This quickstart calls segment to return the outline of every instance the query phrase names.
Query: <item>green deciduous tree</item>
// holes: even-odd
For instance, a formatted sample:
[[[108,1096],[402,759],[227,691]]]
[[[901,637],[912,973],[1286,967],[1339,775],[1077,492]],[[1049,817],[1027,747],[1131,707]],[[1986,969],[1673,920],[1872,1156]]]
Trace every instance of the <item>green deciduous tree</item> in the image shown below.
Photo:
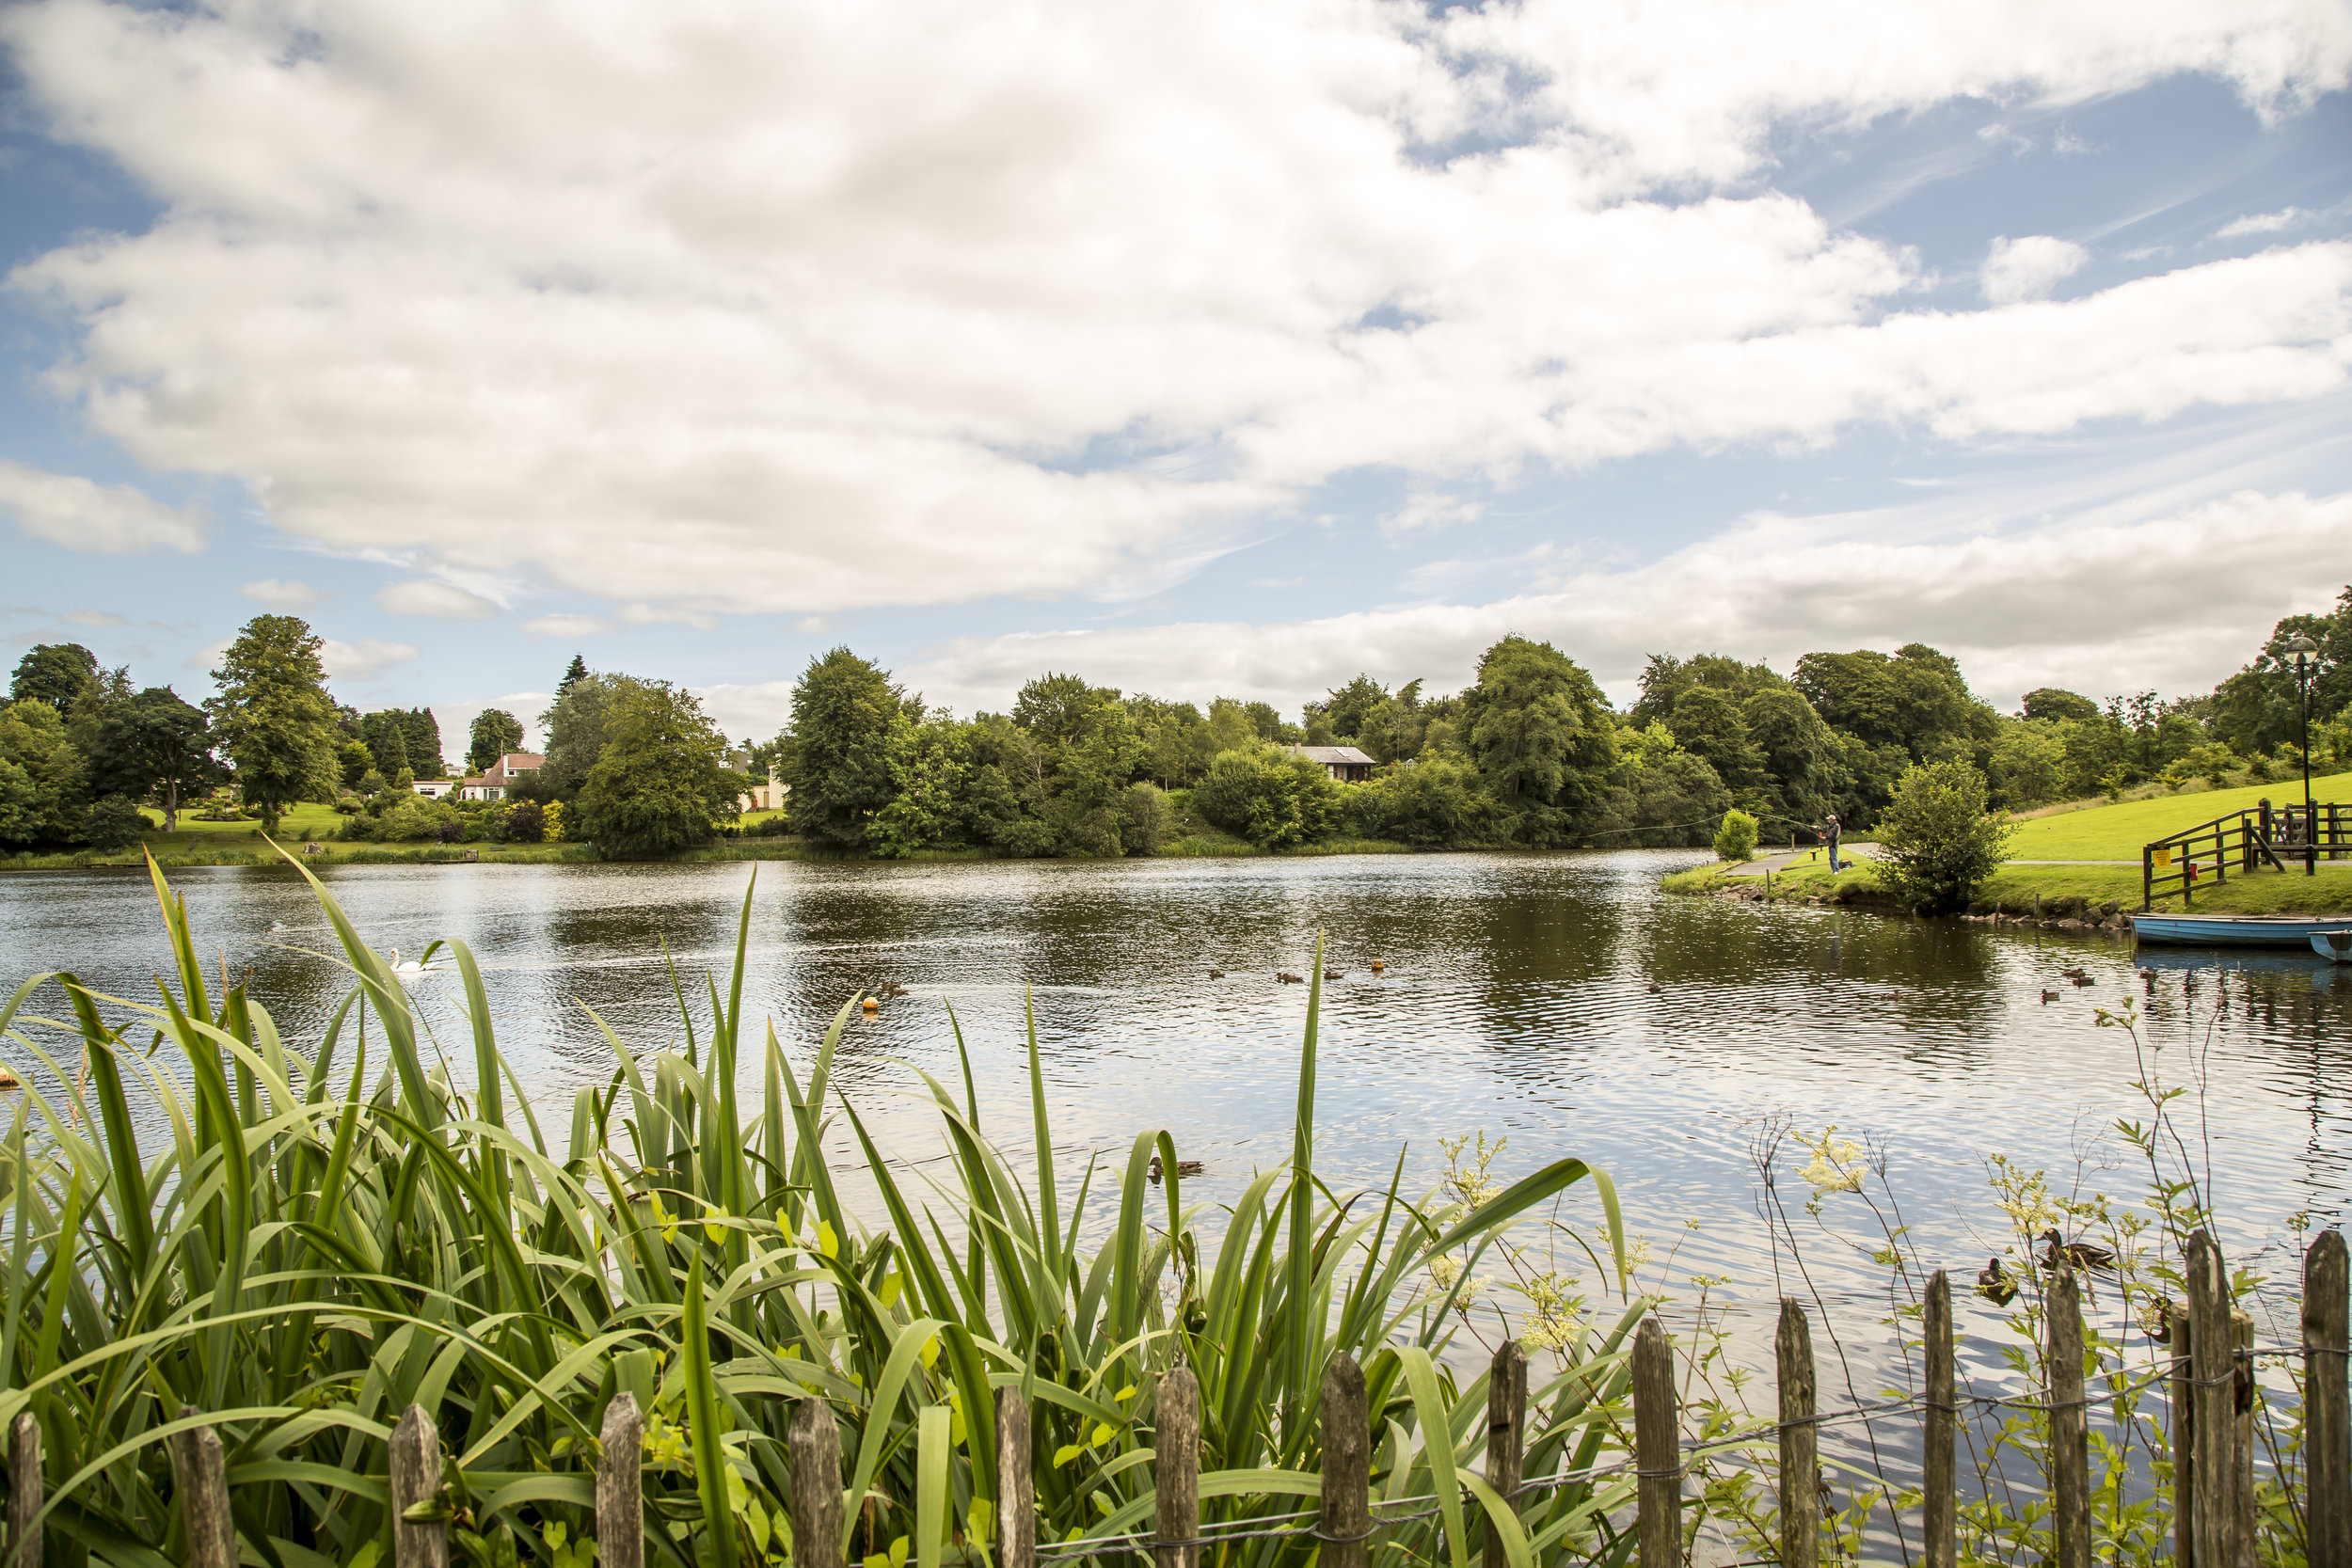
[[[822,842],[850,847],[865,846],[871,819],[889,803],[893,789],[889,754],[890,736],[902,709],[919,718],[919,705],[908,703],[885,672],[842,646],[811,660],[792,692],[790,733],[783,753],[784,779],[791,787],[791,817],[797,832]]]
[[[605,719],[605,744],[578,798],[577,836],[593,840],[604,858],[641,858],[667,853],[708,838],[715,825],[738,815],[740,777],[727,766],[729,744],[690,692],[662,682],[636,682],[615,693]]]
[[[286,807],[299,800],[331,799],[340,778],[336,707],[325,689],[320,639],[303,620],[294,616],[262,615],[250,620],[224,654],[221,666],[213,673],[218,693],[207,704],[221,750],[235,767],[235,781],[246,802],[262,808],[264,830],[274,832]]]
[[[1220,754],[1213,764],[1207,778],[1192,792],[1193,802],[1207,820],[1263,849],[1284,848],[1324,838],[1341,819],[1343,792],[1322,766],[1267,744]]]
[[[1972,765],[1956,759],[1915,766],[1904,772],[1876,830],[1881,851],[1878,873],[1916,909],[1932,913],[1961,908],[2002,863],[2012,829],[2004,816],[1989,812],[1986,777]]]
[[[961,807],[969,764],[969,727],[943,715],[919,723],[902,710],[895,716],[886,750],[893,794],[867,825],[867,841],[877,855],[903,858],[916,849],[948,845],[961,839],[962,824]]]
[[[486,708],[476,715],[471,723],[467,761],[469,773],[480,774],[495,765],[501,756],[519,748],[524,729],[516,715],[503,709]]]
[[[1502,814],[1478,769],[1457,757],[1429,757],[1343,791],[1349,825],[1360,836],[1401,842],[1421,849],[1496,843],[1506,837]]]
[[[1478,682],[1462,699],[1462,733],[1471,757],[1487,780],[1492,793],[1515,817],[1514,832],[1524,841],[1540,847],[1572,841],[1580,818],[1595,805],[1615,758],[1613,720],[1597,685],[1582,668],[1551,646],[1514,636],[1495,643],[1481,658]]]
[[[536,794],[547,800],[573,800],[582,788],[606,742],[606,716],[617,693],[640,684],[635,678],[614,673],[580,675],[539,719],[545,741],[545,762],[536,774]]]
[[[22,657],[15,668],[10,689],[10,701],[37,700],[48,704],[60,717],[71,721],[79,704],[98,689],[101,666],[91,651],[77,643],[34,645]]]
[[[134,696],[103,705],[87,753],[91,793],[100,797],[120,795],[135,800],[152,798],[165,813],[164,831],[175,831],[180,800],[215,786],[222,777],[206,713],[167,688],[149,688]]]
[[[65,721],[51,704],[36,699],[24,699],[0,708],[0,842],[23,845],[37,842],[69,842],[80,837],[87,803],[83,762],[68,738]]]

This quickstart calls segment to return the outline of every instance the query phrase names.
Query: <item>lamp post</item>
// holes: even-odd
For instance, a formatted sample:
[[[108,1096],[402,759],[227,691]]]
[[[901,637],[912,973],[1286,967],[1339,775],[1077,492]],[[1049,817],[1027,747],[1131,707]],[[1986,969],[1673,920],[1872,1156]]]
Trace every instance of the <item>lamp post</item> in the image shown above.
[[[2303,785],[2305,811],[2303,829],[2307,875],[2315,876],[2316,848],[2315,817],[2311,786],[2309,745],[2309,703],[2308,690],[2310,656],[2319,651],[2319,645],[2309,635],[2298,632],[2284,644],[2283,651],[2294,653],[2299,697]]]

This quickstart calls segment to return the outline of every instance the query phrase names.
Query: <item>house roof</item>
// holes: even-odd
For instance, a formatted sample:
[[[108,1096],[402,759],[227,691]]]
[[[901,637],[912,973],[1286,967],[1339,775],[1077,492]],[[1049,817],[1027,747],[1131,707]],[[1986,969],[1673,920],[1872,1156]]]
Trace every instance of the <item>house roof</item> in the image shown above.
[[[1314,746],[1294,745],[1289,750],[1294,753],[1326,765],[1376,766],[1375,760],[1359,749],[1350,746]]]

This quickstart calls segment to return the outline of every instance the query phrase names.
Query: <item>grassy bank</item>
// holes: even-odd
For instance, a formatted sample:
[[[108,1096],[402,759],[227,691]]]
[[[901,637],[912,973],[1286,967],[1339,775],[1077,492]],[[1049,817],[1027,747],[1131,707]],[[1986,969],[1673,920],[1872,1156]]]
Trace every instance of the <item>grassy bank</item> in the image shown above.
[[[2265,797],[2276,805],[2301,801],[2300,778],[2216,790],[2202,789],[2116,803],[2080,802],[2021,816],[2009,854],[2016,860],[2137,860],[2147,843],[2218,817],[2253,808]],[[2352,804],[2352,774],[2338,773],[2325,778],[2313,776],[2315,800]]]
[[[2004,866],[1977,895],[1969,912],[2051,919],[2088,918],[2096,912],[2137,911],[2142,895],[2137,866],[2068,865],[2011,865]],[[1848,906],[1895,908],[1900,906],[1869,865],[1852,866],[1834,878],[1824,867],[1794,866],[1769,879],[1731,875],[1729,868],[1715,864],[1668,876],[1661,884],[1666,892],[1696,895],[1724,895],[1772,901],[1821,901]],[[2232,875],[2224,884],[2200,884],[2193,908],[2198,912],[2249,914],[2327,914],[2352,911],[2352,864],[2331,870],[2324,864],[2317,877],[2266,870],[2250,876]],[[2177,911],[2180,902],[2173,898],[2162,907]]]

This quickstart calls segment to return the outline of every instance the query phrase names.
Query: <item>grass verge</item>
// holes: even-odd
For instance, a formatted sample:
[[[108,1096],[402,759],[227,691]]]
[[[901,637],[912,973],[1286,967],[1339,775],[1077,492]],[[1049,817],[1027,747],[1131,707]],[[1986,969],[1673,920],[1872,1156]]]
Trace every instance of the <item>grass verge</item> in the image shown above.
[[[2142,893],[2137,867],[2086,865],[2010,865],[1984,885],[1971,903],[1969,912],[2050,918],[2087,918],[2093,913],[2138,911]],[[1854,866],[1833,878],[1824,867],[1794,867],[1772,875],[1768,891],[1763,878],[1730,876],[1726,867],[1712,864],[1668,876],[1661,885],[1668,893],[1694,895],[1732,895],[1770,902],[1821,900],[1845,906],[1899,908],[1900,904],[1868,866]],[[2192,908],[2195,912],[2248,914],[2328,914],[2352,911],[2352,866],[2323,867],[2316,877],[2265,870],[2248,876],[2233,873],[2225,883],[2200,885]],[[2178,911],[2178,898],[2165,901],[2159,908]]]

